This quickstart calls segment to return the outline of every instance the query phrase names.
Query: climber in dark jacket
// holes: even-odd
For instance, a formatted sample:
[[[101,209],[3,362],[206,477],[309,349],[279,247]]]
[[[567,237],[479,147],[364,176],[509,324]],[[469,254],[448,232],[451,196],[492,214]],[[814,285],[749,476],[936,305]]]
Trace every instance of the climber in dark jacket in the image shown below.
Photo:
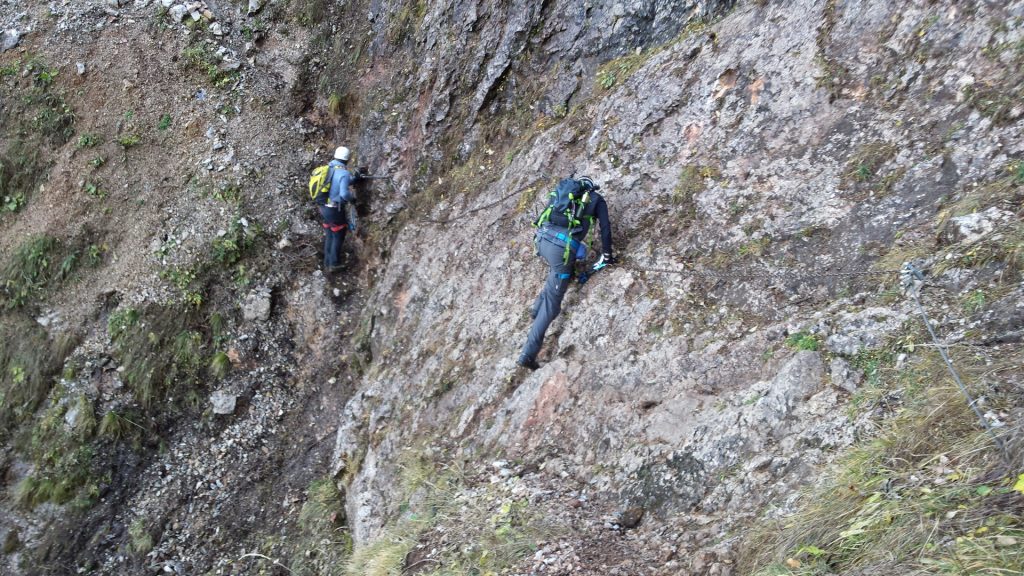
[[[583,243],[594,221],[599,222],[602,254],[591,270],[596,271],[615,262],[612,251],[612,236],[606,201],[598,192],[599,188],[589,177],[582,177],[577,180],[569,178],[562,180],[551,196],[551,202],[535,223],[538,228],[535,237],[536,252],[545,260],[549,267],[547,279],[544,286],[530,310],[533,322],[525,344],[517,361],[518,365],[534,370],[539,368],[536,359],[541,347],[545,333],[551,323],[560,313],[562,301],[572,279],[575,261],[585,257],[587,246]]]
[[[319,205],[325,233],[324,248],[324,272],[332,272],[339,268],[341,248],[347,230],[357,231],[356,212],[354,208],[355,196],[350,186],[353,181],[353,176],[346,166],[350,156],[350,150],[343,146],[337,148],[333,160],[328,164],[331,168],[329,173],[331,180],[330,190],[325,204]]]

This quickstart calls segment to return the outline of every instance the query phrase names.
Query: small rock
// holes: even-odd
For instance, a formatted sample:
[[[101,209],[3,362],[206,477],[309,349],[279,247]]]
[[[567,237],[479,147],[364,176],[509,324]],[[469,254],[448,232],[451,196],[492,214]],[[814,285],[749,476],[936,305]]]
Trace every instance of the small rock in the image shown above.
[[[116,9],[120,8],[121,4],[121,0],[106,0],[106,6],[111,9]]]
[[[0,39],[0,52],[4,52],[12,49],[18,46],[21,36],[19,32],[15,29],[4,31]]]
[[[248,5],[248,14],[251,15],[256,13],[262,8],[263,4],[263,0],[249,0]]]
[[[231,394],[222,390],[217,390],[211,395],[210,400],[215,414],[226,415],[234,413],[236,407],[237,395]]]
[[[996,538],[996,544],[1001,547],[1009,547],[1016,546],[1018,542],[1016,538],[1006,535],[1001,535]]]
[[[215,22],[210,25],[210,31],[213,35],[218,36],[223,36],[224,32],[222,26],[219,22]]]
[[[182,5],[178,4],[171,7],[168,12],[172,20],[176,23],[181,23],[184,18],[188,13],[188,9]]]
[[[258,320],[264,322],[269,320],[271,309],[271,299],[269,290],[261,289],[252,292],[246,298],[242,305],[243,318],[247,321],[251,321]]]
[[[86,69],[86,64],[81,62],[77,62],[76,65],[76,69],[77,73],[79,76],[83,76],[86,74],[87,68]]]
[[[644,514],[644,508],[636,506],[626,509],[618,514],[618,522],[624,529],[631,529],[637,527],[640,523]]]

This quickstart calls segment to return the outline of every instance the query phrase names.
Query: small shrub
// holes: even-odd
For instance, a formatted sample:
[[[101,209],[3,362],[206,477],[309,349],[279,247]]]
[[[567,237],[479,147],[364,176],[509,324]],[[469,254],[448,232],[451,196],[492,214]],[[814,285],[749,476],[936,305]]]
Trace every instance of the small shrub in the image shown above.
[[[170,396],[181,399],[202,384],[209,363],[203,352],[208,344],[200,332],[191,328],[196,324],[190,309],[183,310],[173,307],[161,307],[153,306],[142,312],[127,308],[112,315],[108,320],[108,332],[115,347],[115,354],[124,368],[122,378],[142,406],[147,409],[153,406],[155,402]]]
[[[982,290],[975,290],[964,298],[963,303],[964,312],[969,315],[972,315],[984,309],[986,304],[986,293]]]
[[[237,71],[222,70],[219,65],[221,60],[206,43],[198,43],[188,47],[182,53],[181,63],[184,68],[198,71],[205,74],[209,83],[216,87],[220,88],[232,83],[238,79],[239,75]]]
[[[172,121],[172,117],[168,114],[164,113],[161,117],[157,126],[157,129],[161,131],[166,131],[171,125]]]
[[[57,264],[62,247],[56,238],[44,235],[28,239],[19,246],[13,257],[0,274],[0,301],[8,309],[21,307],[42,296],[71,272],[64,267]]]

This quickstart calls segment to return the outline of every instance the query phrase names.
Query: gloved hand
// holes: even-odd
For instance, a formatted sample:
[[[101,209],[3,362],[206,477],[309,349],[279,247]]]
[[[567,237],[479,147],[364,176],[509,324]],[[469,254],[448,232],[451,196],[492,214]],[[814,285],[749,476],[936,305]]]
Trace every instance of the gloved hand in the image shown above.
[[[596,263],[592,266],[592,270],[596,272],[602,269],[607,266],[615,263],[616,261],[615,257],[610,253],[603,253]]]

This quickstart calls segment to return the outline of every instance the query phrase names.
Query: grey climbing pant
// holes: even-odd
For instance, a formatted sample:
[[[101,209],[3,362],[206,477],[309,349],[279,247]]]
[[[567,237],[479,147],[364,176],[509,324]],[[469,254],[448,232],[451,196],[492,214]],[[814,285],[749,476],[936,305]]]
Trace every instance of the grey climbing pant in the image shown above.
[[[562,301],[571,282],[575,255],[570,252],[569,261],[565,262],[565,247],[542,232],[537,236],[537,252],[548,263],[549,270],[545,284],[530,310],[534,320],[520,357],[534,360],[539,352],[547,329],[560,312]]]

